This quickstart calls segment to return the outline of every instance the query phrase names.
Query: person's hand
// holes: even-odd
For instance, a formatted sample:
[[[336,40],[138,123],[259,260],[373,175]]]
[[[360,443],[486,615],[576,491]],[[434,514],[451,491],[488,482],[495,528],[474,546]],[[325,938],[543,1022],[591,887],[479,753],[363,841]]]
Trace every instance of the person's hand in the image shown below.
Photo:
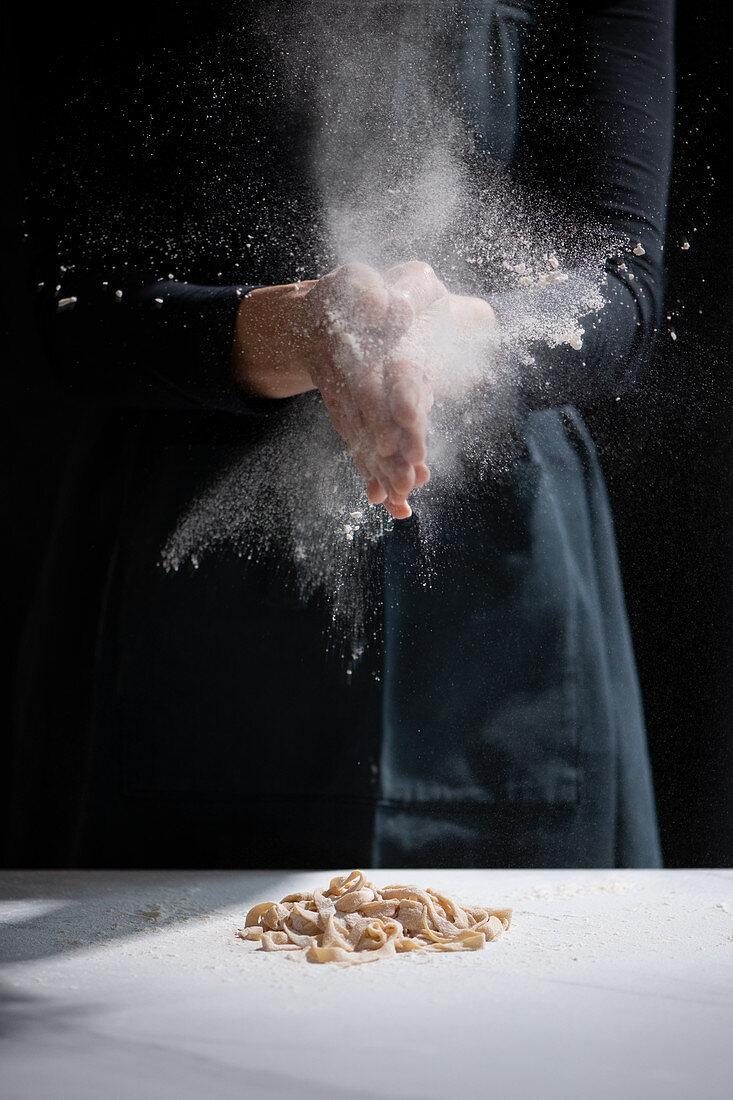
[[[436,300],[420,315],[402,340],[398,350],[402,359],[411,362],[413,371],[418,371],[429,385],[435,400],[456,399],[490,378],[496,363],[502,336],[493,307],[485,300],[477,297],[448,293]]]
[[[411,515],[407,498],[412,489],[426,483],[430,475],[426,462],[427,419],[434,392],[447,397],[471,384],[464,365],[471,360],[469,352],[494,321],[492,308],[482,300],[449,294],[428,265],[414,261],[390,269],[383,278],[375,270],[360,264],[344,265],[317,281],[254,291],[240,307],[235,342],[234,371],[241,386],[263,396],[284,397],[317,387],[364,480],[371,503],[383,503],[396,519]]]
[[[426,463],[427,416],[432,402],[432,389],[423,371],[412,361],[399,354],[400,343],[420,316],[448,293],[428,265],[413,261],[391,269],[384,277],[365,265],[344,265],[323,278],[310,289],[303,304],[310,317],[309,327],[314,334],[308,353],[310,375],[320,391],[337,431],[342,435],[367,486],[368,499],[373,503],[383,503],[395,518],[407,518],[412,512],[406,500],[412,489],[426,483],[430,476]]]
[[[241,305],[238,316],[233,359],[235,377],[243,388],[263,396],[285,397],[317,387],[321,392],[335,427],[344,438],[365,481],[371,503],[383,503],[397,519],[411,515],[406,500],[411,489],[427,482],[430,474],[425,464],[427,415],[433,397],[423,375],[411,362],[394,358],[395,349],[418,315],[447,292],[428,265],[412,262],[393,269],[384,278],[366,265],[352,264],[341,267],[319,280],[253,291]]]
[[[449,293],[428,265],[413,261],[388,270],[381,288],[370,268],[357,272],[360,307],[354,310],[350,297],[341,298],[341,286],[322,279],[308,297],[325,295],[330,336],[343,341],[343,346],[332,350],[332,360],[326,370],[321,360],[311,367],[311,374],[320,389],[337,430],[342,434],[368,487],[369,500],[383,503],[395,518],[406,518],[412,513],[406,499],[413,488],[423,486],[429,478],[426,449],[428,414],[435,399],[456,399],[488,378],[500,340],[494,309],[483,299]],[[347,283],[349,294],[354,292],[354,282]],[[333,276],[347,274],[341,268]]]

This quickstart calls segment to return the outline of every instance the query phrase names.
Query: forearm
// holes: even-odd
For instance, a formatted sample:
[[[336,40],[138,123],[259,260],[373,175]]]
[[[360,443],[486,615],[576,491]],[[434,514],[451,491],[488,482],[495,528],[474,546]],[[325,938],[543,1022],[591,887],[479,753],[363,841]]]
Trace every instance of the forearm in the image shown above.
[[[97,271],[77,272],[66,278],[61,292],[53,294],[58,275],[49,267],[34,269],[36,314],[52,375],[67,395],[105,405],[130,408],[205,409],[236,413],[262,412],[261,405],[255,409],[232,375],[230,364],[236,318],[241,301],[249,288],[204,286],[170,280],[146,283],[143,275],[103,279]]]
[[[673,50],[674,10],[673,0],[642,0],[624,7],[606,0],[562,0],[565,18],[539,27],[534,55],[525,67],[520,133],[515,168],[517,175],[550,194],[554,203],[568,214],[567,238],[572,248],[581,251],[586,226],[591,237],[599,229],[619,244],[620,256],[613,245],[605,264],[605,284],[600,287],[604,308],[588,313],[576,312],[583,334],[582,349],[565,344],[549,347],[541,339],[531,346],[538,370],[525,372],[526,398],[531,405],[568,402],[584,403],[616,395],[634,383],[644,366],[663,315],[664,270],[663,255],[672,143],[674,86]],[[496,311],[514,313],[514,298],[501,294]],[[564,257],[569,273],[576,266],[571,257]]]
[[[633,287],[609,271],[602,282],[578,272],[570,272],[568,282],[559,287],[548,288],[532,287],[524,290],[503,292],[491,298],[504,339],[503,349],[508,371],[524,405],[529,408],[544,408],[570,403],[586,406],[609,396],[618,396],[632,386],[645,359],[657,324],[655,303],[641,280]]]

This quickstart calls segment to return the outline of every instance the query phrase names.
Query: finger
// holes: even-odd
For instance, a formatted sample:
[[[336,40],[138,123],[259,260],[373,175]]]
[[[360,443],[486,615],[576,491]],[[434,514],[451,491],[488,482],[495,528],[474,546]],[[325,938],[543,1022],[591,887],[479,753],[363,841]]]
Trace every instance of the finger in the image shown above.
[[[390,414],[387,397],[381,376],[374,372],[369,372],[347,389],[338,391],[337,398],[330,394],[334,410],[332,417],[348,444],[358,469],[367,484],[374,479],[382,489],[373,491],[382,499],[388,494],[393,500],[406,496],[415,486],[414,462],[425,458],[424,424],[419,424],[420,430],[416,436],[406,435]]]
[[[417,363],[403,359],[396,359],[386,364],[385,375],[385,382],[389,395],[389,405],[391,413],[402,427],[410,427],[421,414],[426,416],[433,404],[432,386],[425,372]]]
[[[365,454],[357,449],[352,449],[351,453],[356,466],[366,485],[367,497],[370,503],[376,505],[384,502],[389,493],[380,480],[375,474],[374,465]]]
[[[367,486],[367,495],[369,502],[376,505],[384,502],[387,498],[387,492],[381,483],[376,479],[372,479]]]
[[[412,514],[412,509],[406,500],[398,500],[394,501],[389,498],[384,501],[384,505],[387,510],[395,519],[400,520],[409,518]]]
[[[358,378],[353,379],[350,388],[350,399],[358,410],[365,424],[376,438],[382,429],[388,428],[393,424],[382,376],[374,370],[370,370]]]
[[[422,430],[408,431],[403,432],[399,453],[403,457],[405,461],[415,466],[423,464],[427,456],[426,431],[426,426]]]
[[[380,475],[392,498],[407,496],[415,486],[415,474],[414,465],[399,455],[380,460]]]
[[[421,412],[413,422],[411,427],[403,429],[398,453],[407,461],[413,464],[424,463],[426,458],[427,448],[427,437],[428,427],[427,416]]]
[[[375,494],[379,497],[372,503],[380,503],[389,491],[409,491],[414,482],[411,466],[398,453],[402,432],[391,420],[386,405],[386,399],[378,382],[371,379],[365,379],[359,387],[342,394],[337,417],[357,468],[367,484],[374,480],[381,488],[381,492],[375,488]],[[389,449],[392,455],[380,455],[380,439],[382,444],[382,450]],[[385,449],[385,440],[388,433],[392,434],[389,447]],[[392,484],[395,477],[398,489]]]
[[[400,454],[384,457],[379,454],[376,448],[374,435],[358,412],[354,422],[355,430],[349,446],[358,468],[367,484],[374,481],[379,488],[374,490],[378,498],[371,503],[380,503],[389,495],[394,497],[407,494],[414,486],[414,468]]]
[[[376,440],[377,452],[380,457],[386,458],[395,454],[399,451],[402,440],[402,433],[398,425],[391,421],[390,423],[380,426],[376,432]]]
[[[373,479],[383,488],[385,497],[396,499],[407,496],[414,486],[414,468],[399,457],[386,459],[381,458],[373,451],[366,460],[367,464],[371,470]]]
[[[409,304],[413,319],[439,299],[447,295],[447,290],[438,278],[430,265],[417,261],[411,261],[392,268],[385,274],[384,282],[391,292],[392,300],[401,300]]]
[[[331,305],[358,323],[372,325],[381,322],[389,311],[390,295],[382,277],[375,269],[360,263],[350,263],[336,269],[321,280],[324,291]]]
[[[398,454],[402,440],[402,431],[390,411],[388,398],[381,375],[371,371],[356,382],[352,391],[352,399],[359,412],[363,424],[364,436],[361,448],[368,453],[373,451],[381,458],[385,459]]]
[[[459,329],[465,331],[470,331],[477,328],[490,328],[496,324],[496,315],[491,305],[485,300],[477,297],[462,295],[449,295],[449,305],[451,317]]]
[[[418,488],[423,486],[429,482],[431,476],[430,471],[427,465],[423,463],[417,463],[415,466],[415,487]]]
[[[431,388],[423,379],[416,376],[410,364],[397,364],[393,374],[403,369],[405,373],[398,375],[391,388],[389,402],[390,410],[396,422],[403,430],[399,450],[403,457],[412,464],[424,462],[426,455],[427,411],[432,403],[432,395]]]
[[[391,387],[389,397],[389,409],[397,424],[404,428],[412,428],[417,422],[421,414],[422,397],[421,388],[417,381],[413,378],[408,376],[397,377]]]
[[[376,505],[384,502],[388,495],[387,491],[378,479],[373,474],[370,468],[364,461],[362,457],[356,455],[352,455],[357,468],[366,485],[367,498],[370,503]]]

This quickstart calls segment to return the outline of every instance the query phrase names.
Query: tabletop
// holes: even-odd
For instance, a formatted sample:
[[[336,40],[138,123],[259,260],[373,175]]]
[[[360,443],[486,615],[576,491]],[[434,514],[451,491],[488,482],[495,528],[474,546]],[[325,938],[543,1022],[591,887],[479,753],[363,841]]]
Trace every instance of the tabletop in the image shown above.
[[[441,954],[410,953],[356,967],[308,963],[300,952],[267,953],[235,936],[249,906],[327,884],[337,870],[317,872],[4,872],[0,877],[0,1060],[4,1100],[75,1100],[283,1098],[354,1100],[499,1096],[503,1098],[626,1098],[728,1097],[733,1074],[733,871],[673,871],[369,870],[376,886],[399,882],[428,886],[472,903],[514,908],[511,930],[476,952]]]

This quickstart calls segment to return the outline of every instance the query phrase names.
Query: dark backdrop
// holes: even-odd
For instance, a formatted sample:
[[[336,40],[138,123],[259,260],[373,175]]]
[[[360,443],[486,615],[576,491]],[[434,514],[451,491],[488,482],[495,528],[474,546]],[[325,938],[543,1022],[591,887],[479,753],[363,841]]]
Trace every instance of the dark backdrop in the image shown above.
[[[727,28],[730,5],[723,0],[703,4],[679,0],[677,35],[678,90],[674,163],[666,253],[668,269],[667,318],[648,374],[636,394],[585,414],[599,447],[612,501],[631,625],[644,696],[665,861],[668,866],[729,865],[733,862],[733,818],[731,814],[733,706],[732,474],[733,400],[733,170],[731,102],[733,55]]]
[[[680,0],[678,7],[678,110],[668,246],[668,318],[647,377],[635,395],[584,412],[598,444],[614,509],[629,610],[645,701],[665,860],[668,866],[733,865],[731,730],[733,723],[733,676],[731,554],[733,467],[731,460],[731,369],[733,365],[733,269],[732,160],[730,150],[732,49],[725,34],[727,0]],[[3,378],[8,398],[11,482],[6,533],[13,562],[5,574],[6,620],[12,644],[22,627],[52,519],[56,478],[75,428],[73,415],[61,420],[46,386],[44,360],[33,331],[24,280],[22,203],[14,167],[12,123],[7,117],[19,85],[17,66],[33,55],[35,39],[44,44],[42,24],[14,14],[6,41],[11,48],[3,72],[9,84],[2,100],[6,161],[2,227],[5,322],[10,338],[4,339]],[[63,715],[59,715],[59,736],[63,736]]]

